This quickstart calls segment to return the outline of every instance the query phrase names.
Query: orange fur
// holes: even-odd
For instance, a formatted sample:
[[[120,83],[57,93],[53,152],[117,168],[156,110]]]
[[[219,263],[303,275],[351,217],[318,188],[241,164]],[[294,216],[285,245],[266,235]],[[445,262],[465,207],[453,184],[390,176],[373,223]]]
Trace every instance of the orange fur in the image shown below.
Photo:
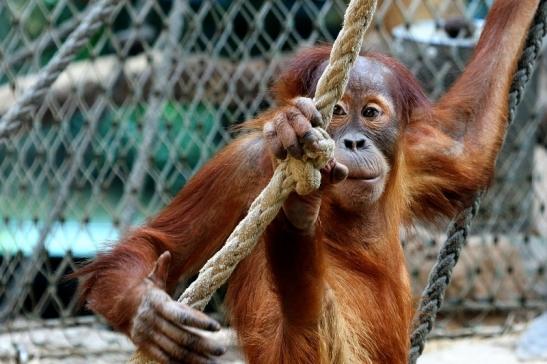
[[[402,130],[384,194],[380,200],[361,213],[351,213],[336,205],[328,193],[324,195],[314,238],[291,231],[281,213],[274,221],[254,252],[239,265],[230,281],[227,298],[232,323],[238,332],[246,357],[250,363],[406,363],[412,312],[409,284],[399,237],[399,227],[416,219],[437,223],[439,215],[450,217],[492,178],[495,158],[505,129],[507,95],[513,70],[538,0],[497,0],[487,20],[486,28],[472,60],[459,80],[437,104],[433,105],[426,99],[418,84],[407,69],[389,57],[377,54],[364,54],[387,66],[396,76],[398,94],[394,96]],[[102,254],[77,274],[84,277],[83,294],[92,309],[103,315],[116,327],[126,333],[138,302],[131,294],[131,287],[139,283],[150,271],[159,254],[166,249],[172,252],[173,260],[168,285],[172,289],[180,277],[192,274],[217,250],[245,212],[252,200],[267,182],[272,170],[260,131],[264,123],[280,109],[275,109],[246,124],[249,134],[235,141],[205,166],[166,208],[142,227],[128,234],[112,251]],[[328,58],[329,48],[320,47],[304,51],[289,65],[275,88],[281,108],[296,95],[310,96],[313,92],[318,71]]]

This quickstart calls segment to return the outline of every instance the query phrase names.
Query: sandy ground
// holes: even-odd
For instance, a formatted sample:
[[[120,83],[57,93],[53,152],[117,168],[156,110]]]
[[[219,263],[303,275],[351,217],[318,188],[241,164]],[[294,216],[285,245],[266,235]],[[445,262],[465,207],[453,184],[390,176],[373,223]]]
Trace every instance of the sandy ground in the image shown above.
[[[63,329],[58,327],[45,327],[23,328],[24,324],[8,333],[0,334],[0,363],[13,364],[25,363],[38,364],[81,364],[92,363],[96,364],[125,363],[134,350],[134,346],[125,336],[111,331],[100,325],[71,327]],[[218,341],[230,349],[222,358],[222,364],[230,364],[243,363],[237,349],[232,330],[224,329],[212,336]]]
[[[50,364],[119,363],[125,362],[134,348],[132,344],[124,337],[98,326],[94,327],[81,326],[66,329],[52,328],[37,328],[30,331],[22,330],[18,332],[0,335],[0,363],[13,364],[17,363]],[[521,334],[514,333],[486,339],[476,338],[431,340],[427,344],[425,353],[419,360],[418,364],[515,364],[519,363],[536,364],[547,364],[547,360],[519,361],[516,354],[516,348]],[[224,356],[222,363],[227,364],[244,363],[233,344],[233,333],[229,330],[224,330],[217,335],[217,339],[229,345],[231,350]]]
[[[481,339],[477,338],[454,339],[438,340],[432,340],[428,342],[424,353],[417,364],[520,364],[524,363],[529,364],[547,364],[547,360],[519,360],[516,353],[516,348],[520,335],[516,334],[509,334],[498,337]]]

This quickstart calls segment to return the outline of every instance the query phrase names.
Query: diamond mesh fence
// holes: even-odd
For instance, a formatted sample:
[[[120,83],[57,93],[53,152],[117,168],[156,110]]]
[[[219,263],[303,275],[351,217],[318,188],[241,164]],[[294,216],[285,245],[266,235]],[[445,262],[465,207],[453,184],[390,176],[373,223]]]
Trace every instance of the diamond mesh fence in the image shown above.
[[[230,126],[251,118],[274,103],[268,90],[280,67],[293,52],[303,46],[332,41],[340,28],[346,2],[339,0],[136,0],[119,2],[115,11],[51,88],[32,116],[32,123],[0,143],[0,360],[23,362],[38,358],[55,362],[69,356],[73,362],[111,353],[110,362],[117,362],[131,348],[127,340],[104,329],[100,319],[81,309],[74,294],[76,284],[62,279],[83,260],[108,247],[124,230],[158,211],[213,154],[233,137]],[[492,333],[514,327],[516,323],[547,307],[546,263],[547,259],[547,126],[542,113],[547,101],[541,75],[547,68],[542,64],[528,89],[499,161],[496,179],[483,206],[450,288],[435,335],[450,335]],[[477,38],[490,1],[471,0],[380,0],[374,23],[364,41],[368,49],[389,53],[407,64],[433,99],[438,98],[462,70]],[[73,29],[79,24],[89,2],[82,0],[8,0],[0,2],[0,116],[27,89]],[[415,294],[421,293],[443,235],[421,227],[402,233]],[[221,318],[223,312],[220,294],[209,310]],[[455,35],[446,24],[457,18],[460,25]]]

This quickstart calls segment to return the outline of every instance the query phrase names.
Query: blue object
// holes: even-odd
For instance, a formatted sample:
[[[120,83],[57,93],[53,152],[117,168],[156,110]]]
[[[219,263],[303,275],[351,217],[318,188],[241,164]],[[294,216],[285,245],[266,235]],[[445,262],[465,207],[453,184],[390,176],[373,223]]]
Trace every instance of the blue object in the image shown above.
[[[479,19],[483,19],[485,18],[489,8],[492,6],[493,0],[468,0],[466,9],[468,10],[468,15],[474,18]]]
[[[105,250],[114,242],[119,238],[119,233],[116,227],[114,227],[110,220],[89,222],[84,228],[80,221],[72,220],[68,220],[65,222],[55,224],[52,229],[45,242],[45,248],[50,257],[63,257],[69,250],[74,257],[83,258],[93,257],[99,251]],[[10,229],[0,230],[0,255],[14,255],[20,252],[25,256],[30,256],[39,237],[40,231],[40,227],[35,224],[30,220],[12,220],[9,224]]]
[[[533,321],[522,335],[518,344],[516,353],[518,358],[521,360],[547,360],[547,311]]]

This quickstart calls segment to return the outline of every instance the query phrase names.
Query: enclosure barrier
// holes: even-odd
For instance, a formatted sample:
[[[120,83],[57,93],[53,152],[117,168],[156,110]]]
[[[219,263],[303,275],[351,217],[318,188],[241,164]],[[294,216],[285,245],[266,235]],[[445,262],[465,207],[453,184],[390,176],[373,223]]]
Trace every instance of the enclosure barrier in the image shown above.
[[[89,54],[68,67],[79,77],[62,77],[35,111],[34,125],[0,144],[0,172],[4,182],[0,187],[2,220],[0,228],[4,258],[1,263],[0,306],[8,316],[22,313],[34,318],[52,310],[71,316],[74,311],[74,300],[61,300],[60,277],[72,266],[76,256],[82,256],[81,248],[61,238],[60,234],[87,238],[97,234],[95,210],[103,210],[111,223],[109,233],[93,237],[90,245],[115,237],[115,231],[157,211],[203,162],[217,146],[230,138],[220,121],[247,119],[270,102],[267,96],[268,80],[283,60],[263,44],[288,44],[287,49],[295,49],[302,39],[314,44],[318,38],[329,39],[338,31],[339,25],[329,27],[325,20],[342,13],[345,4],[341,2],[303,2],[290,6],[276,1],[259,4],[237,1],[224,8],[216,2],[189,3],[183,11],[184,26],[171,63],[158,56],[165,38],[146,36],[148,30],[127,27],[128,31],[115,33],[117,19],[134,18],[133,24],[142,24],[147,14],[156,12],[156,18],[167,19],[167,11],[160,8],[155,1],[119,2],[114,14],[93,47],[113,44],[104,56],[88,49]],[[541,308],[542,296],[541,282],[544,252],[534,219],[503,221],[504,231],[496,233],[501,203],[520,207],[519,200],[529,203],[529,198],[522,199],[521,191],[504,189],[497,193],[491,214],[479,222],[472,248],[479,258],[464,255],[463,268],[475,278],[460,281],[444,309],[453,318],[462,310],[485,312],[495,309],[510,313],[525,308]],[[60,1],[54,6],[47,30],[31,38],[25,35],[24,20],[41,1],[28,1],[21,11],[11,4],[0,4],[0,16],[19,20],[12,25],[16,32],[0,34],[2,52],[0,60],[3,79],[13,90],[26,83],[40,67],[39,56],[44,49],[55,50],[75,23],[68,20],[54,23],[62,10],[76,11],[69,1]],[[378,8],[376,23],[366,43],[405,57],[412,53],[397,47],[410,47],[423,61],[409,64],[415,73],[427,73],[433,95],[441,91],[447,64],[462,64],[456,51],[440,65],[434,64],[429,45],[400,43],[391,39],[392,9],[409,24],[417,13],[416,1],[411,10],[398,11],[402,5],[384,1]],[[154,142],[141,154],[142,139],[127,139],[128,132],[143,133],[153,106],[153,78],[166,63],[171,71],[168,84],[157,97],[164,100]],[[529,162],[526,142],[536,130],[540,121],[536,112],[526,125],[509,133],[516,136],[518,149],[500,162],[500,171]],[[296,17],[300,13],[313,24],[312,31],[303,36],[291,27],[289,13]],[[201,132],[187,136],[175,122],[177,115],[187,127],[197,114],[202,121]],[[207,39],[197,30],[208,16],[227,32],[210,32]],[[282,32],[272,37],[259,25],[265,19],[280,19]],[[425,271],[410,258],[409,265],[418,289],[423,285]],[[493,254],[500,257],[492,279],[481,260]],[[244,37],[233,36],[241,31],[233,28],[237,19],[252,25]],[[33,283],[36,277],[47,277],[48,290],[36,293]],[[418,245],[422,252],[437,249],[435,236]],[[35,250],[36,259],[29,265],[28,254],[32,249],[34,239],[43,241],[42,248]],[[452,10],[441,1],[431,14],[434,18]],[[104,186],[124,187],[113,199]],[[128,182],[130,175],[140,175],[144,182],[136,189],[137,184]],[[178,152],[183,139],[198,149]],[[214,100],[218,108],[200,107],[201,100]],[[24,57],[26,47],[31,47],[39,55]],[[529,182],[535,186],[539,183],[535,168]],[[408,251],[414,249],[413,236],[406,239]],[[534,189],[534,205],[544,195]],[[539,202],[536,215],[545,218],[544,210]],[[207,51],[208,57],[194,56],[200,48]],[[29,218],[14,215],[13,211],[28,212]],[[66,252],[69,247],[74,249],[71,253],[55,255],[55,249]],[[14,305],[4,305],[9,297],[17,297]],[[92,70],[100,64],[108,64],[110,69]],[[37,170],[34,158],[42,162],[45,168]],[[21,287],[17,295],[8,294],[16,285]],[[33,265],[27,278],[19,273]],[[51,257],[59,260],[59,266],[50,266]],[[465,9],[470,13],[476,10],[471,2]],[[265,61],[253,57],[264,51]],[[168,22],[160,21],[166,29],[172,30]],[[87,123],[78,124],[77,113]],[[514,248],[523,259],[515,260]],[[508,240],[514,241],[513,248],[504,244]],[[196,144],[199,140],[207,141],[204,147]],[[529,102],[535,99],[534,95],[523,98]],[[42,235],[33,236],[35,230],[42,230]],[[28,231],[24,239],[18,231]],[[183,103],[173,107],[172,100]],[[42,186],[51,193],[43,195]],[[37,201],[35,210],[29,201]],[[62,154],[68,157],[60,164]],[[498,287],[509,284],[509,290]],[[137,125],[132,132],[127,126]],[[157,39],[156,47],[149,42]],[[255,53],[243,51],[254,48]]]

